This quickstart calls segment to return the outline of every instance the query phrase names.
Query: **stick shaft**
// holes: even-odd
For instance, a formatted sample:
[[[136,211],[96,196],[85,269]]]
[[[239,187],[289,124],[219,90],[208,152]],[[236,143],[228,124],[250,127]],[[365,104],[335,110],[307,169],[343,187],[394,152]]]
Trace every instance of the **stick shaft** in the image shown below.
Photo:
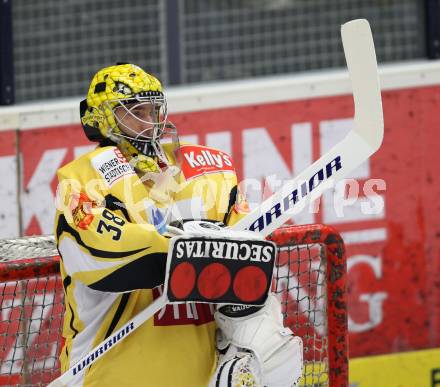
[[[62,387],[71,381],[78,373],[83,371],[94,363],[112,348],[118,344],[138,328],[146,321],[150,318],[167,304],[166,296],[162,295],[127,323],[94,348],[85,356],[76,363],[67,371],[58,378],[49,384],[48,387]]]

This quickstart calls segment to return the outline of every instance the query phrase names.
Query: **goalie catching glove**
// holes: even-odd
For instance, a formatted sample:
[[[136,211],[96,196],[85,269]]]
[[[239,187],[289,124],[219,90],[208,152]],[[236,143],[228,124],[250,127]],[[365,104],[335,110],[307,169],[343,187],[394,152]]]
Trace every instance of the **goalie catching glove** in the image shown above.
[[[215,317],[218,326],[217,337],[217,347],[220,353],[218,366],[215,373],[210,382],[210,387],[233,387],[237,386],[272,387],[287,387],[296,386],[302,374],[303,362],[303,346],[301,338],[294,336],[290,329],[284,327],[280,304],[276,296],[271,293],[263,306],[235,305],[219,304]],[[167,226],[168,232],[172,235],[179,235],[200,237],[243,238],[250,240],[262,240],[261,235],[247,231],[232,231],[222,227],[217,223],[202,221],[187,221],[177,227]]]
[[[219,329],[217,333],[217,349],[225,355],[220,355],[219,364],[209,387],[223,387],[248,386],[287,387],[296,386],[302,374],[303,362],[303,344],[301,338],[293,335],[290,329],[284,327],[280,304],[275,295],[271,294],[263,307],[242,307],[230,305],[220,306],[215,314],[215,319]]]

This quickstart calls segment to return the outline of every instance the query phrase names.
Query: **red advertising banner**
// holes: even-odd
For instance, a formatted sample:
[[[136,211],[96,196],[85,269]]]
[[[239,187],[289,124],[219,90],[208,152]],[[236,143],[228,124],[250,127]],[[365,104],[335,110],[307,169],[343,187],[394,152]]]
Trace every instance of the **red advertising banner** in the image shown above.
[[[68,125],[59,127],[42,128],[20,131],[19,137],[20,145],[20,152],[22,156],[22,195],[21,199],[22,215],[22,225],[25,235],[53,234],[54,204],[57,181],[56,174],[58,168],[82,154],[92,149],[96,146],[88,141],[79,125]]]
[[[436,168],[440,163],[440,137],[437,132],[440,125],[440,87],[425,87],[384,92],[385,138],[382,147],[370,160],[353,172],[351,180],[327,194],[318,203],[291,219],[296,223],[327,223],[340,231],[347,245],[349,278],[349,321],[351,357],[402,351],[440,346],[440,207],[437,201],[440,191]],[[182,141],[203,144],[217,148],[231,155],[251,208],[281,186],[283,181],[297,174],[328,150],[348,132],[353,124],[353,104],[351,96],[342,96],[177,114],[170,117],[178,129]],[[85,138],[79,125],[20,131],[20,147],[23,169],[22,224],[27,234],[52,233],[56,169],[93,146]],[[200,160],[207,163],[205,154]]]
[[[0,185],[0,238],[19,235],[19,219],[18,202],[19,198],[18,194],[17,171],[17,163],[16,150],[17,146],[16,139],[16,132],[12,130],[8,130],[0,132],[0,174],[2,182]]]

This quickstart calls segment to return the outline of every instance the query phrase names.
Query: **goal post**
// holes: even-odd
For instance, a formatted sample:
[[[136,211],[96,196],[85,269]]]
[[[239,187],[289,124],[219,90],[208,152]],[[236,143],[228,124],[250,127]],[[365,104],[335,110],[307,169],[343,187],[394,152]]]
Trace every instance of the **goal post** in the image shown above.
[[[0,386],[45,386],[59,375],[60,369],[58,359],[63,343],[61,334],[64,310],[64,297],[59,268],[59,257],[54,255],[55,251],[49,252],[42,256],[22,259],[18,256],[14,245],[6,247],[11,256],[4,254],[0,246],[0,300],[1,304],[0,333]],[[22,238],[16,242],[24,245],[29,242],[29,238]],[[32,238],[34,243],[38,245],[38,238]],[[36,250],[41,252],[41,247]],[[28,245],[26,251],[30,250]],[[17,249],[21,250],[18,244]],[[24,256],[32,255],[29,253]]]
[[[281,300],[285,324],[303,339],[305,368],[300,386],[348,386],[348,359],[346,293],[346,265],[344,244],[338,233],[327,225],[307,225],[282,227],[273,232],[268,238],[278,245],[278,255],[275,267],[272,288]],[[58,376],[60,372],[58,357],[63,344],[61,334],[64,309],[63,285],[59,273],[59,260],[52,237],[32,237],[10,240],[0,240],[0,296],[1,308],[0,331],[0,385],[9,386],[21,385],[32,386],[45,385]]]
[[[282,227],[268,237],[278,245],[278,255],[274,275],[274,289],[282,301],[285,324],[304,340],[304,372],[301,386],[348,386],[348,325],[346,283],[346,259],[344,243],[339,233],[332,227],[320,224]]]

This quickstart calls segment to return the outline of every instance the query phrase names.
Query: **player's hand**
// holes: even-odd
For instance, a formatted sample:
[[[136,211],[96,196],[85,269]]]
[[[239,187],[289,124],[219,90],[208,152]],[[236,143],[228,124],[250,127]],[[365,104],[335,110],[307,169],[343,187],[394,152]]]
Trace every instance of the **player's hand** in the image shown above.
[[[224,226],[223,222],[204,220],[184,220],[182,221],[176,221],[166,226],[167,234],[165,235],[170,237],[183,235],[188,236],[199,236],[201,237],[206,236],[227,238],[228,237],[239,237],[251,240],[260,240],[265,239],[257,233],[249,231],[233,231]]]
[[[203,220],[185,220],[181,221],[175,221],[170,224],[166,226],[167,233],[170,237],[183,235],[192,236],[217,235],[222,232],[223,226],[222,222],[214,222]]]

